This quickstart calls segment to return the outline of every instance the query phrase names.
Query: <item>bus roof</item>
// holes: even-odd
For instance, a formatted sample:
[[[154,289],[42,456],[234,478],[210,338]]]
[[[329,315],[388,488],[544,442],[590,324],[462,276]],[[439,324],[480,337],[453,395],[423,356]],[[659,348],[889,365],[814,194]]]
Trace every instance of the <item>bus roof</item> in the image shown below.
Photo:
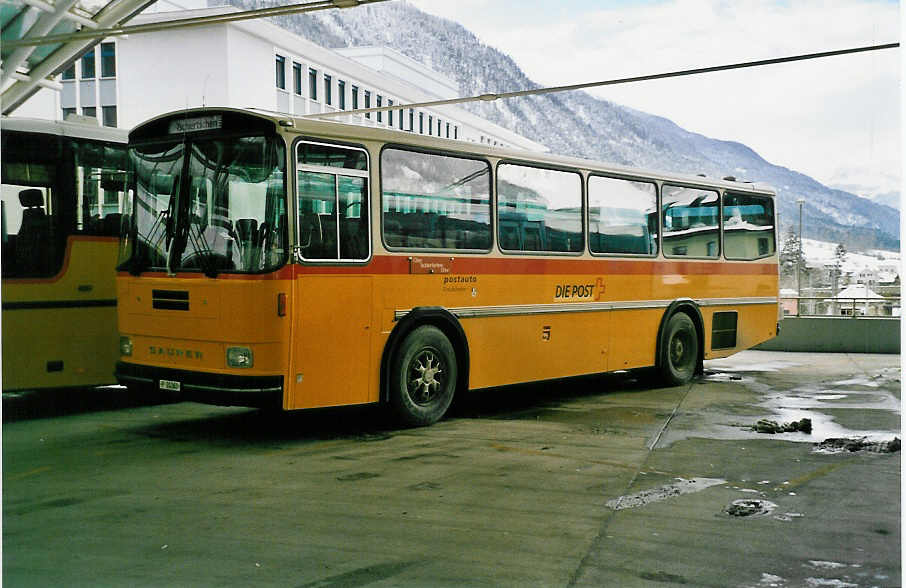
[[[18,117],[1,117],[0,122],[0,131],[11,131],[28,132],[77,138],[90,139],[122,143],[126,143],[128,138],[128,132],[122,129],[101,126],[89,122],[52,120]]]
[[[410,146],[428,150],[453,151],[505,160],[542,164],[569,169],[580,169],[628,178],[655,180],[707,188],[717,188],[731,191],[756,192],[775,195],[775,189],[764,183],[709,178],[701,175],[683,174],[616,164],[580,158],[491,146],[476,143],[418,134],[389,128],[375,127],[304,117],[299,117],[261,109],[245,109],[208,107],[175,111],[155,117],[135,127],[133,132],[154,122],[173,117],[200,117],[218,112],[242,113],[249,116],[269,121],[288,132],[354,142],[359,141],[373,141]]]

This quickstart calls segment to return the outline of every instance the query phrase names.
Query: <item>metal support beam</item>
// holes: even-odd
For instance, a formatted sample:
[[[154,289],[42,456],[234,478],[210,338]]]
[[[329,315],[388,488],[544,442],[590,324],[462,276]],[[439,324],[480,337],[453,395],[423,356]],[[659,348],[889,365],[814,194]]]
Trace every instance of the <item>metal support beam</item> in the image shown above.
[[[43,36],[50,32],[64,17],[67,12],[75,5],[77,0],[61,0],[54,6],[54,12],[44,12],[35,22],[28,32],[28,36]],[[36,46],[16,48],[8,57],[3,64],[3,71],[0,75],[0,85],[4,84],[9,78],[28,58],[36,50]]]
[[[93,29],[98,28],[98,24],[86,16],[77,13],[70,10],[64,14],[64,19],[65,18],[83,26],[84,27]],[[52,13],[56,11],[55,5],[45,1],[46,0],[24,0],[23,4],[36,8],[45,12]]]
[[[39,87],[52,89],[58,91],[62,91],[62,84],[49,79],[40,79],[36,82]],[[27,75],[17,72],[15,72],[9,76],[14,80],[30,83],[33,81],[31,77]]]
[[[98,37],[91,39],[68,42],[59,47],[55,52],[42,62],[31,69],[29,73],[30,82],[16,81],[1,94],[0,99],[3,115],[9,115],[39,89],[41,81],[54,75],[76,58],[98,43],[104,37]],[[129,19],[157,0],[114,0],[96,14],[94,19],[100,28],[115,26]]]

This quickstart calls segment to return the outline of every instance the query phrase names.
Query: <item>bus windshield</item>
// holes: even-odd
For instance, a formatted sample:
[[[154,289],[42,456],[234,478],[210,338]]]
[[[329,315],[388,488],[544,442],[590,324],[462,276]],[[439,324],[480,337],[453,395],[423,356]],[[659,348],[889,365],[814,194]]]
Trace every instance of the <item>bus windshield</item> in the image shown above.
[[[286,240],[285,152],[281,140],[272,137],[252,136],[205,139],[180,139],[130,147],[130,157],[135,176],[135,201],[132,205],[133,217],[123,236],[121,260],[132,273],[139,273],[147,269],[164,269],[168,271],[199,270],[212,277],[220,272],[260,272],[274,269],[286,262]]]

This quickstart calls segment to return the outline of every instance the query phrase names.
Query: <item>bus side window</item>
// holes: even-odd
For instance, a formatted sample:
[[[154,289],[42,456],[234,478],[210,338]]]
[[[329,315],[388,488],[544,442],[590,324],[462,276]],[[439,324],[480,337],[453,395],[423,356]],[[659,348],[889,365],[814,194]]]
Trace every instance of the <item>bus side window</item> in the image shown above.
[[[663,231],[665,253],[669,255],[708,258],[716,258],[720,254],[717,240],[719,232],[719,197],[716,191],[690,187],[669,185],[665,184],[662,188]]]
[[[579,253],[584,249],[582,219],[582,179],[580,174],[574,172],[541,168],[518,164],[502,163],[497,167],[498,214],[501,230],[505,223],[517,226],[522,239],[516,248],[511,237],[498,232],[498,240],[502,250],[533,252]]]
[[[381,157],[383,239],[388,246],[419,249],[488,251],[492,243],[490,215],[490,166],[485,160],[459,155],[408,151],[398,148],[384,148]]]
[[[19,192],[19,200],[22,207],[22,216],[16,243],[16,264],[21,272],[42,275],[49,273],[51,264],[51,220],[49,215],[45,210],[45,194],[40,188],[29,188]]]
[[[594,220],[589,227],[590,249],[593,253],[614,254],[652,255],[657,253],[657,208],[656,187],[654,183],[592,175],[588,179],[589,207],[589,217]]]
[[[723,199],[723,227],[726,259],[753,260],[773,254],[775,249],[774,212],[773,202],[769,197],[751,194],[738,194],[726,193]]]
[[[57,273],[62,266],[66,234],[61,229],[59,200],[63,191],[59,187],[68,180],[59,176],[61,156],[58,138],[11,131],[2,134],[2,158],[2,188],[0,194],[3,204],[2,274],[4,278],[31,277],[49,277]]]
[[[316,143],[300,143],[297,152],[298,162],[297,180],[299,220],[299,234],[298,241],[302,256],[306,260],[358,261],[367,259],[370,254],[367,153],[360,149]]]
[[[84,140],[71,140],[69,143],[75,158],[76,172],[76,230],[84,233],[109,236],[117,236],[120,230],[121,220],[128,182],[125,151],[125,147],[111,147]]]

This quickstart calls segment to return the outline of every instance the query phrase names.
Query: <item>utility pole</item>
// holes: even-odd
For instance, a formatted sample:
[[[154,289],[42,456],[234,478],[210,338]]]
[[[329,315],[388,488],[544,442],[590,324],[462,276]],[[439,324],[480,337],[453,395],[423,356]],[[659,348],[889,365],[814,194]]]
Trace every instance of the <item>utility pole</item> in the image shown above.
[[[805,199],[800,197],[797,201],[799,208],[799,235],[798,244],[799,250],[797,258],[797,315],[801,315],[801,299],[802,295],[801,282],[802,243],[803,238],[802,227],[802,222],[803,206]]]

